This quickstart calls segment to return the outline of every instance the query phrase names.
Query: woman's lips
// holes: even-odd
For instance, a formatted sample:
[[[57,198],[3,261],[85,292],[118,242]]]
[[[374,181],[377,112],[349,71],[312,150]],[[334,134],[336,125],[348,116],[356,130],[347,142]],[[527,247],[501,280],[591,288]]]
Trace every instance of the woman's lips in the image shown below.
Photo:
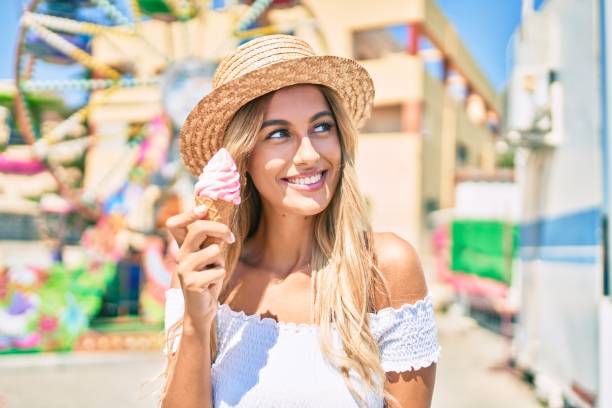
[[[328,171],[323,169],[321,177],[318,181],[312,184],[302,184],[292,183],[286,178],[282,178],[281,180],[284,184],[289,186],[294,189],[306,191],[312,191],[320,189],[324,184]],[[318,173],[313,173],[316,174]]]

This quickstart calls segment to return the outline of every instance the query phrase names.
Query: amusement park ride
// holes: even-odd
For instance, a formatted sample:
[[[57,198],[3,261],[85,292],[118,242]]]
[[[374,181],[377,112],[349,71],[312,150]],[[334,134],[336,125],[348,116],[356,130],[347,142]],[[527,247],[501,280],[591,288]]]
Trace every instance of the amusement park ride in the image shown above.
[[[24,10],[16,47],[13,115],[15,124],[10,138],[3,120],[1,130],[0,177],[23,187],[20,198],[36,204],[34,215],[39,240],[50,255],[51,263],[35,267],[19,262],[0,262],[0,353],[79,349],[158,348],[159,337],[137,334],[135,328],[127,335],[105,336],[94,322],[109,321],[106,327],[145,327],[162,328],[164,291],[169,285],[172,247],[162,228],[166,218],[191,204],[191,180],[178,161],[176,134],[191,107],[211,89],[212,75],[217,63],[225,53],[250,38],[269,33],[289,33],[303,37],[324,53],[326,44],[309,7],[296,0],[225,0],[33,0]],[[44,187],[30,193],[22,182],[44,174]],[[61,101],[61,109],[45,110],[45,103],[34,104],[39,95]],[[11,211],[2,208],[3,216],[10,218]],[[3,107],[0,116],[8,117],[8,110]]]

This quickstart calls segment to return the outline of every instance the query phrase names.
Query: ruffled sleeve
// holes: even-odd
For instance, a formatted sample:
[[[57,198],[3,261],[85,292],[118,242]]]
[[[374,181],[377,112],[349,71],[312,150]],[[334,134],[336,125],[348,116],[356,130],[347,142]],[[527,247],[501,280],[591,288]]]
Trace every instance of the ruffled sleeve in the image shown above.
[[[170,328],[183,317],[184,309],[184,302],[182,290],[179,288],[170,288],[165,291],[165,308],[164,325],[166,336]],[[178,346],[180,342],[180,337],[181,329],[179,328],[177,332],[177,336],[173,343],[172,349],[174,354],[178,350]],[[167,348],[164,342],[163,351],[164,355],[167,355]]]
[[[429,295],[413,304],[405,304],[397,308],[384,308],[374,314],[370,314],[370,329],[379,346],[382,368],[387,372],[393,371],[400,372],[419,369],[428,366],[437,361],[441,352],[441,348],[438,343],[437,327],[432,304],[432,294]]]

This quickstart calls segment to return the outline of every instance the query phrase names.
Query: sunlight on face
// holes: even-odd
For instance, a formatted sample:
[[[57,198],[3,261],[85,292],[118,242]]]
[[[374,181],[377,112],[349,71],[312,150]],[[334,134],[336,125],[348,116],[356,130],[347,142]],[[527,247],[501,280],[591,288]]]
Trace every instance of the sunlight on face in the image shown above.
[[[264,206],[268,205],[279,211],[308,216],[316,214],[324,210],[328,205],[338,184],[341,159],[341,150],[335,121],[325,97],[315,85],[296,85],[277,90],[271,98],[248,167],[248,171],[262,199]]]

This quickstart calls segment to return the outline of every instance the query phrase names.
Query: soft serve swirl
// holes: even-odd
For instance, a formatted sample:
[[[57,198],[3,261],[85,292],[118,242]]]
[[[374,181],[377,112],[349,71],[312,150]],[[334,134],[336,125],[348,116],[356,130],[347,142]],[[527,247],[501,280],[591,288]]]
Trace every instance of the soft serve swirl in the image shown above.
[[[232,203],[236,205],[240,204],[240,177],[234,161],[229,153],[225,148],[221,148],[209,161],[204,168],[195,186],[195,192],[196,196],[206,196],[212,199],[216,200],[220,199]]]

